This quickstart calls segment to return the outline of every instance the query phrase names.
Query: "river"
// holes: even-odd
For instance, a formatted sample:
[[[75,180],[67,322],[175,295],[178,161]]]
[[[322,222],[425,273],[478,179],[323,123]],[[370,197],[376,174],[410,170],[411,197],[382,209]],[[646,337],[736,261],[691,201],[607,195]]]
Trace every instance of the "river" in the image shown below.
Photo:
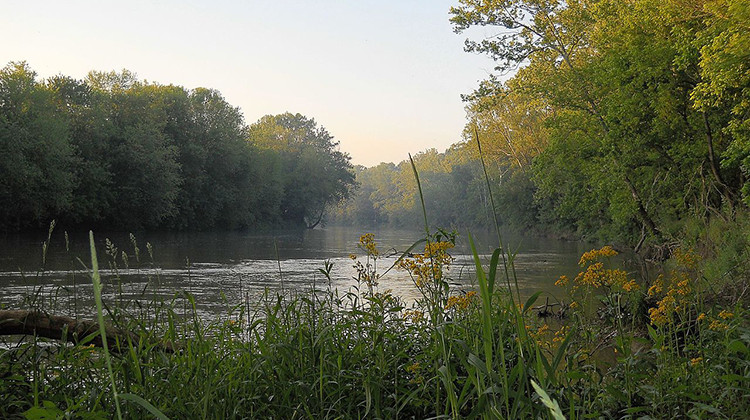
[[[147,232],[134,234],[135,243],[128,233],[95,233],[106,300],[127,300],[150,298],[169,299],[186,291],[195,296],[199,311],[205,315],[220,313],[237,304],[255,301],[264,290],[304,290],[334,288],[343,293],[356,284],[351,253],[363,258],[365,253],[357,248],[358,239],[366,230],[347,227],[328,227],[323,229],[256,234],[245,232],[203,232],[181,233]],[[46,234],[8,235],[0,236],[0,308],[10,309],[37,306],[73,314],[86,313],[92,304],[92,288],[88,270],[91,265],[87,232],[69,234],[55,229],[43,257]],[[561,294],[553,284],[561,274],[575,276],[579,255],[592,247],[584,244],[506,234],[503,239],[507,247],[517,253],[514,266],[521,294],[528,296],[540,290],[554,296]],[[392,229],[373,230],[382,256],[377,262],[379,273],[387,270],[401,253],[423,236],[423,232]],[[448,273],[449,278],[456,288],[474,288],[474,265],[465,232],[459,232],[458,244],[451,254],[456,258]],[[380,279],[380,291],[388,289],[408,302],[420,297],[408,273],[393,268]],[[475,240],[485,265],[497,241],[495,235],[479,232]],[[324,268],[325,260],[333,264],[329,281],[319,270]]]

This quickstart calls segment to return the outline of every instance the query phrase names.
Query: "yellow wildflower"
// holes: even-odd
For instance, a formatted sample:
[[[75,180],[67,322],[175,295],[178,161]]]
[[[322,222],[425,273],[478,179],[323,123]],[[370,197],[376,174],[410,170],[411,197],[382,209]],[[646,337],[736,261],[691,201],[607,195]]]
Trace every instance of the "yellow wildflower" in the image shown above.
[[[723,319],[730,319],[734,317],[734,314],[725,310],[723,310],[717,315]]]
[[[618,254],[611,246],[605,246],[600,249],[593,249],[583,254],[579,262],[579,265],[583,266],[590,262],[591,262],[603,257],[610,257],[614,256]]]
[[[376,243],[374,238],[374,234],[370,233],[366,233],[360,237],[359,244],[358,246],[366,251],[368,255],[374,256],[378,256],[379,252],[376,247]]]
[[[413,364],[406,367],[406,371],[412,373],[412,374],[416,374],[420,369],[420,362],[414,362]]]
[[[555,282],[555,286],[561,287],[566,286],[569,282],[569,280],[567,276],[563,275]]]
[[[410,258],[404,259],[399,262],[398,267],[410,273],[416,284],[420,288],[434,281],[441,280],[443,273],[453,261],[453,257],[448,254],[447,250],[455,246],[449,242],[433,242],[426,245],[424,254],[415,254]]]
[[[404,318],[411,321],[413,323],[418,323],[424,320],[425,318],[424,314],[422,311],[416,310],[406,310],[404,313]]]
[[[691,361],[690,362],[692,366],[695,366],[699,364],[703,359],[702,357],[698,357],[691,359]]]
[[[568,331],[568,328],[569,327],[565,326],[555,332],[553,339],[553,343],[558,343],[563,341]]]
[[[660,273],[655,280],[654,279],[653,285],[649,288],[648,293],[649,296],[654,296],[662,292],[664,284],[663,285],[664,280],[664,276]]]
[[[684,250],[680,248],[676,248],[672,255],[675,261],[680,265],[685,268],[689,270],[696,269],[699,258],[692,249]]]
[[[705,318],[706,320],[706,315],[705,313],[701,313],[697,318],[697,321],[700,322],[704,320]]]
[[[656,326],[662,326],[666,324],[669,320],[667,317],[666,310],[660,306],[659,308],[649,308],[649,314],[652,324]]]
[[[725,331],[729,329],[728,325],[718,320],[712,320],[711,324],[709,325],[709,329],[716,331]]]
[[[455,308],[459,310],[464,310],[468,308],[472,300],[476,295],[476,291],[469,291],[466,295],[462,296],[450,296],[445,307],[446,310],[451,310],[449,309]]]
[[[640,289],[640,287],[633,278],[628,282],[623,284],[622,286],[623,290],[627,292],[636,291]]]

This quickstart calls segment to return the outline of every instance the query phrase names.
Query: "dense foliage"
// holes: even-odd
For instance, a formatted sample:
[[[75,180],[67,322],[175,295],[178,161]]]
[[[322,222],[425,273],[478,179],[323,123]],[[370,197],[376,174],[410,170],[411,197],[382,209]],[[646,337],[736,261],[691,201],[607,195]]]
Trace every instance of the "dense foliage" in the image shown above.
[[[0,73],[0,231],[45,227],[53,218],[68,226],[105,226],[109,228],[230,229],[262,226],[276,223],[313,224],[321,218],[326,206],[335,204],[347,196],[354,183],[348,156],[338,151],[331,135],[314,121],[298,114],[267,116],[248,128],[239,109],[228,104],[218,91],[201,88],[190,90],[177,86],[153,84],[138,80],[132,72],[110,73],[93,72],[83,81],[60,75],[40,82],[26,63],[10,63]],[[292,134],[301,141],[293,145],[288,141]],[[263,130],[276,132],[279,136],[267,136]]]
[[[452,22],[457,33],[477,26],[497,35],[478,41],[467,40],[468,51],[488,54],[497,60],[497,71],[511,78],[490,77],[473,93],[465,96],[469,118],[463,141],[442,154],[431,152],[415,157],[427,188],[453,192],[451,204],[480,199],[482,193],[468,186],[483,181],[484,174],[474,166],[479,157],[476,138],[480,138],[500,220],[511,227],[604,240],[614,240],[635,249],[642,245],[659,245],[680,239],[689,220],[715,217],[732,218],[735,211],[750,204],[750,106],[750,31],[750,6],[743,0],[537,1],[499,1],[465,0],[452,9]],[[409,171],[382,166],[358,171],[362,189],[354,204],[341,211],[351,218],[393,222],[413,206],[403,174]],[[486,207],[473,202],[466,211],[456,212],[443,208],[428,208],[442,224],[488,221]],[[379,191],[388,191],[386,200]]]
[[[730,0],[708,1],[519,1],[489,2],[466,0],[452,10],[452,20],[458,32],[477,25],[496,28],[501,35],[477,43],[467,42],[467,50],[489,54],[499,61],[498,71],[524,64],[512,78],[503,84],[492,78],[470,97],[471,126],[494,148],[508,152],[506,158],[531,171],[542,221],[547,220],[584,235],[618,239],[634,247],[645,239],[657,244],[680,237],[686,218],[732,213],[737,206],[748,205],[750,198],[741,191],[748,189],[748,132],[744,127],[750,114],[746,104],[750,90],[750,57],[747,49],[719,48],[718,44],[748,45],[747,17],[750,12],[747,2]]]

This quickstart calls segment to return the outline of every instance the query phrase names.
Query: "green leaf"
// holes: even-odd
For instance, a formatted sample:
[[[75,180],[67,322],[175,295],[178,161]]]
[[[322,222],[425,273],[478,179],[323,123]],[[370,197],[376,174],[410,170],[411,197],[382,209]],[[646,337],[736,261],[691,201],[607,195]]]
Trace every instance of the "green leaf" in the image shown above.
[[[543,404],[549,409],[551,414],[555,420],[564,420],[566,419],[562,412],[560,407],[557,401],[551,399],[544,389],[543,389],[533,380],[531,380],[531,384],[537,393],[541,398]]]
[[[131,401],[139,405],[148,411],[158,419],[161,420],[168,420],[170,419],[159,410],[150,403],[141,397],[137,395],[128,393],[124,393],[119,395],[122,399]]]
[[[490,266],[488,287],[488,291],[491,295],[493,292],[496,279],[497,271],[497,265],[498,267],[500,253],[502,252],[501,248],[496,248],[493,252],[491,257]]]
[[[523,313],[525,314],[535,302],[542,293],[542,291],[539,291],[535,293],[525,302],[523,309]]]
[[[748,349],[746,345],[741,341],[737,339],[731,341],[727,347],[727,349],[733,352],[741,353],[746,354],[748,353]]]
[[[33,407],[23,413],[24,417],[28,420],[56,420],[64,415],[64,412],[58,408],[56,406],[53,402],[44,400],[42,404],[44,407]]]

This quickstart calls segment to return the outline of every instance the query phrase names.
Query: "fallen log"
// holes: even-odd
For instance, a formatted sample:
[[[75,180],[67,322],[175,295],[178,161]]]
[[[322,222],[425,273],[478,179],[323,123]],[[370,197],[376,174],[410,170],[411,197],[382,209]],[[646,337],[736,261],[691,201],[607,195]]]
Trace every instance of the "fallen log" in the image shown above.
[[[549,298],[547,298],[545,304],[530,308],[535,311],[536,309],[538,318],[546,318],[551,316],[555,316],[561,319],[565,318],[566,312],[569,306],[563,302],[559,303],[549,303]],[[560,306],[560,309],[556,312],[551,309],[557,306]]]
[[[65,316],[52,315],[41,311],[27,310],[0,310],[0,335],[31,335],[78,344],[82,342],[86,342],[97,347],[103,347],[103,342],[97,321],[79,320]],[[133,332],[125,331],[110,325],[105,325],[105,331],[109,349],[115,352],[126,351],[128,340],[135,346],[140,344],[141,337]],[[174,352],[173,343],[160,343],[156,347],[168,352]]]

